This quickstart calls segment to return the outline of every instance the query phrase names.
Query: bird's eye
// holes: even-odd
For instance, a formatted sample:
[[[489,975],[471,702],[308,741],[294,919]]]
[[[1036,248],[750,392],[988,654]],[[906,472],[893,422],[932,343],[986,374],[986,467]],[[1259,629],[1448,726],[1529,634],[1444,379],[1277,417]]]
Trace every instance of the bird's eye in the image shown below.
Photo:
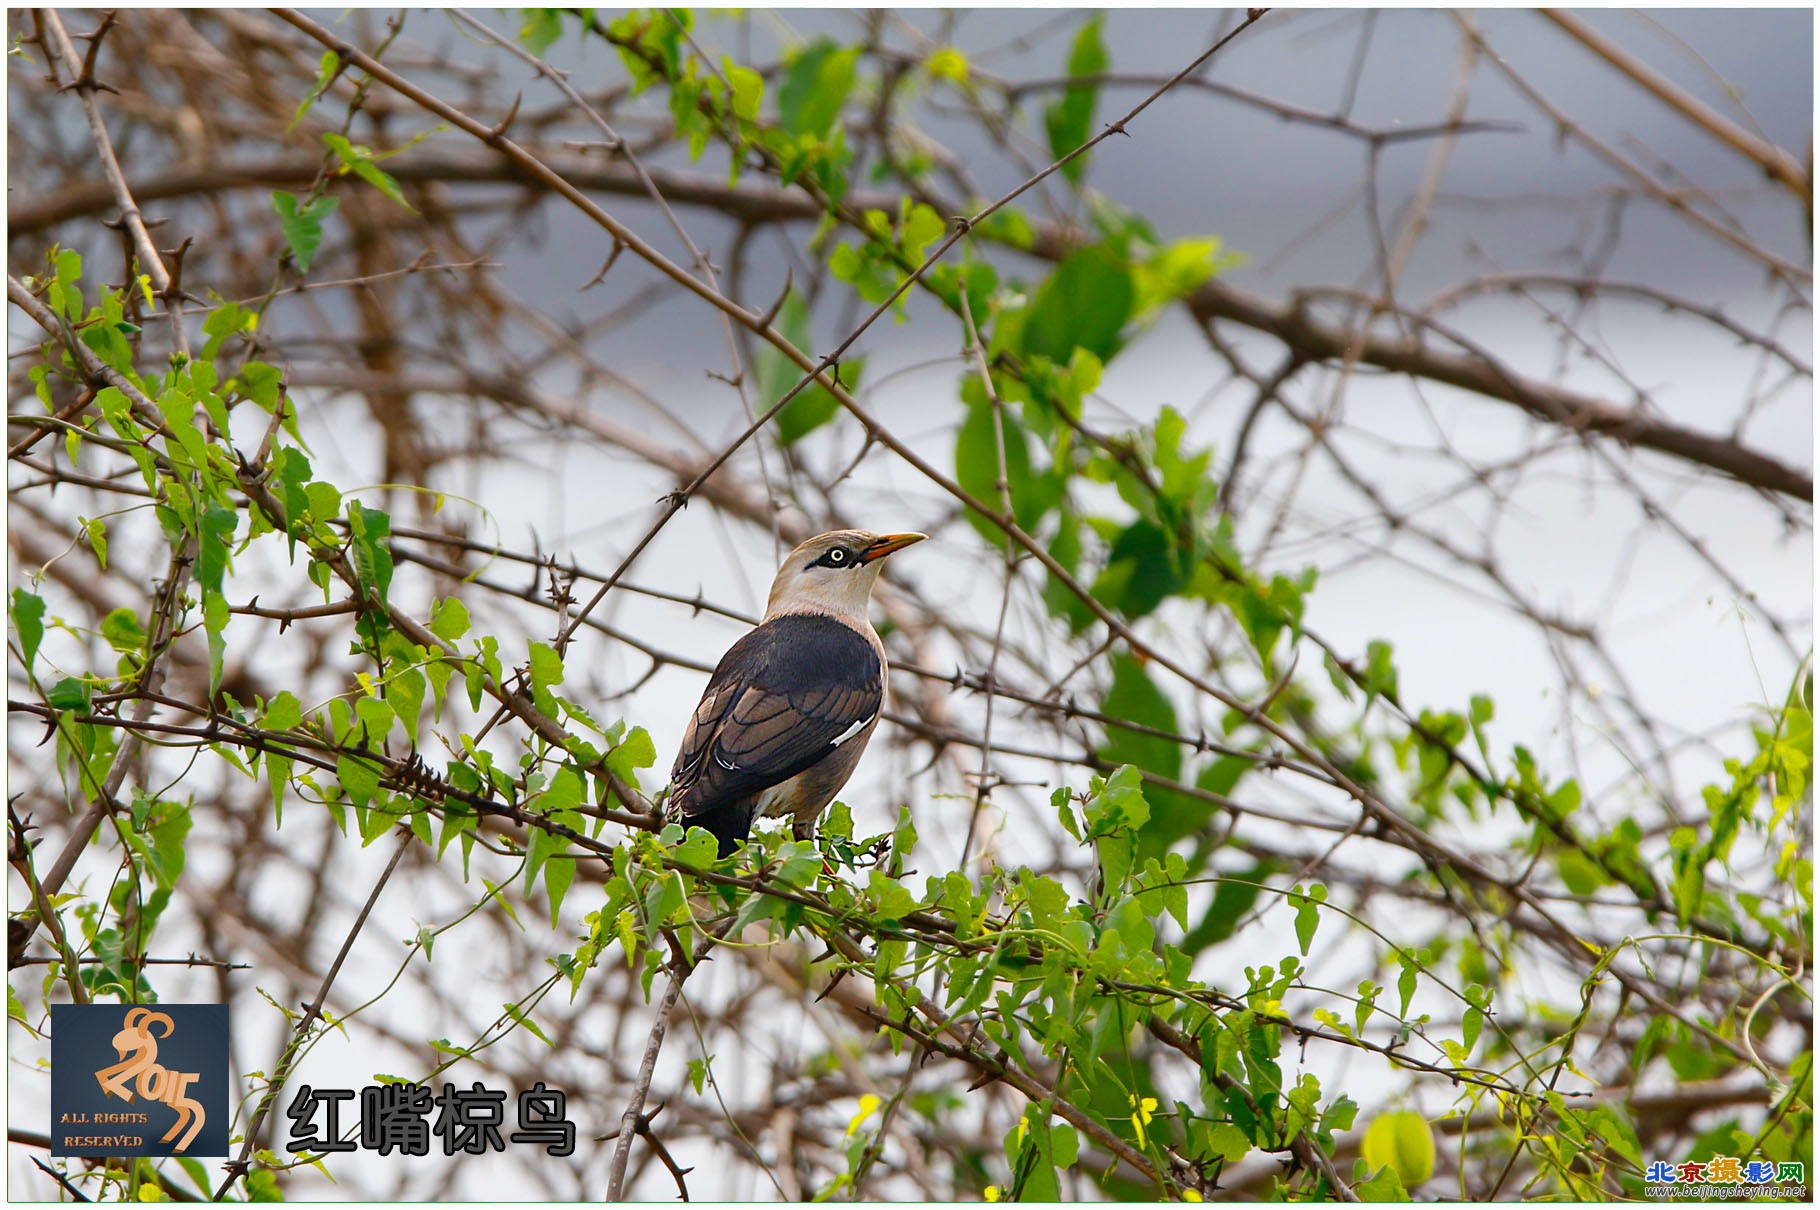
[[[843,548],[837,547],[828,552],[825,558],[827,563],[834,566],[839,566],[845,563],[849,553]]]

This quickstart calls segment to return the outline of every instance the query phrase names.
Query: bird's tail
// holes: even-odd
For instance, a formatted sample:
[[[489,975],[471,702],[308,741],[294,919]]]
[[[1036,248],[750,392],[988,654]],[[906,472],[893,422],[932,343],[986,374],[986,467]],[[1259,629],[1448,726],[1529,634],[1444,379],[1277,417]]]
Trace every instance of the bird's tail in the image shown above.
[[[702,827],[717,838],[719,857],[726,858],[749,837],[752,817],[751,803],[734,802],[697,814],[685,814],[681,820],[685,827]]]

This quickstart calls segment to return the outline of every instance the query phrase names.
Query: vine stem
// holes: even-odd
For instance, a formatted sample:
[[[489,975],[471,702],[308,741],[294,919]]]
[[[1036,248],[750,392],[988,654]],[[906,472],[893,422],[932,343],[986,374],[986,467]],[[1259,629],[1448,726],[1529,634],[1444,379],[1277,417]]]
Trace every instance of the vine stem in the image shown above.
[[[211,1199],[219,1202],[236,1181],[245,1175],[263,1125],[296,1063],[300,1045],[311,1027],[321,1015],[329,992],[364,925],[413,839],[413,834],[405,828],[386,868],[377,880],[317,990],[294,1029],[283,1058],[264,1096],[257,1107],[246,1131],[240,1153],[226,1168],[227,1176]]]

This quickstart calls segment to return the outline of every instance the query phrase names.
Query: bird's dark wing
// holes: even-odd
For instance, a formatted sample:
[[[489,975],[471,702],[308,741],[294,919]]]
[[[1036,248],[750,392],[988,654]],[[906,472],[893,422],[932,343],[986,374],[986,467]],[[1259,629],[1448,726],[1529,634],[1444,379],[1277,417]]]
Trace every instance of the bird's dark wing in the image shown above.
[[[877,714],[883,702],[883,665],[869,641],[853,628],[821,615],[785,615],[760,625],[734,645],[721,660],[690,723],[672,773],[673,792],[685,818],[704,815],[792,778],[830,755]]]

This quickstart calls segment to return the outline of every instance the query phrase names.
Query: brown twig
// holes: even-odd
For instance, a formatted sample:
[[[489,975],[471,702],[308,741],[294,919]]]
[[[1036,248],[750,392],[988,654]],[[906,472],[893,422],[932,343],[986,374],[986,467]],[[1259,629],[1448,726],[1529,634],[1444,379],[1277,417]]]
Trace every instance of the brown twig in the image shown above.
[[[1540,9],[1539,13],[1581,44],[1677,112],[1733,150],[1759,164],[1767,175],[1778,181],[1811,207],[1812,183],[1808,173],[1791,154],[1735,124],[1593,29],[1585,20],[1564,9]]]
[[[684,981],[700,964],[732,923],[731,916],[717,930],[705,933],[692,955],[686,954],[679,941],[677,950],[667,968],[668,980],[655,1014],[628,1104],[622,1115],[614,1152],[610,1163],[606,1201],[612,1204],[623,1201],[625,1173],[633,1139],[649,1129],[642,1110],[655,1072],[655,1066],[667,1029],[668,1018],[680,995]]]
[[[141,270],[149,275],[157,295],[165,301],[171,325],[173,347],[187,357],[189,351],[180,292],[173,291],[173,278],[151,239],[142,214],[127,185],[95,97],[98,87],[93,75],[94,58],[108,27],[113,24],[115,14],[107,13],[99,30],[91,36],[91,52],[79,70],[71,66],[77,62],[75,51],[56,9],[39,10],[48,36],[42,43],[51,61],[71,71],[72,79],[65,87],[75,90],[82,103],[99,163],[131,238]]]

